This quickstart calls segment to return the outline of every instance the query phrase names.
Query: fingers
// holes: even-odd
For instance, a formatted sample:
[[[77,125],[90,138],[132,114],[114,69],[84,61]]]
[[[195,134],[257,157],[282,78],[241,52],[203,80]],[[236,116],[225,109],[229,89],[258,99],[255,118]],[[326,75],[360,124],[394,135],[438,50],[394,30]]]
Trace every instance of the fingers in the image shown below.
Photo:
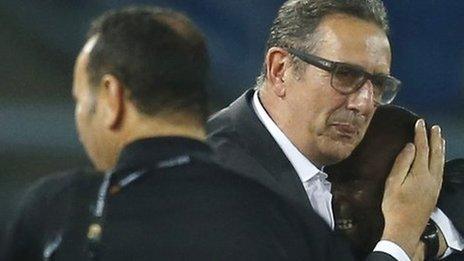
[[[415,128],[415,136],[414,141],[416,148],[416,152],[415,165],[418,166],[424,166],[429,167],[429,148],[427,134],[424,120],[423,119],[419,119],[416,123]]]
[[[414,158],[416,151],[414,144],[410,143],[409,142],[397,156],[388,179],[391,182],[396,182],[402,183],[405,179],[409,171],[414,160]]]
[[[442,180],[444,161],[444,141],[441,136],[441,132],[439,126],[434,126],[430,132],[430,138],[428,138],[424,120],[420,120],[416,122],[414,144],[408,143],[396,158],[394,165],[385,185],[384,197],[382,203],[382,209],[385,219],[385,225],[383,238],[392,240],[399,243],[407,252],[409,256],[413,256],[416,251],[415,258],[422,259],[423,251],[416,249],[420,236],[431,213],[436,204],[440,189]]]
[[[442,136],[440,126],[434,125],[431,130],[430,141],[430,160],[429,165],[430,173],[436,177],[441,178],[443,174],[443,171],[445,159],[445,142]]]

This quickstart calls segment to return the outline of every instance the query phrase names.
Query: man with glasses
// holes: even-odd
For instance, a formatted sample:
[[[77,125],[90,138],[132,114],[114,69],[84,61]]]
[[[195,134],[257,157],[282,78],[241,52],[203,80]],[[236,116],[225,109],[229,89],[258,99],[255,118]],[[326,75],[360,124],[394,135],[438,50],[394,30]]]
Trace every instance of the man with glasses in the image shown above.
[[[373,92],[373,100],[378,105],[385,105],[392,102],[398,93],[401,82],[394,77],[384,73],[373,74],[366,72],[362,66],[347,63],[330,61],[326,59],[292,48],[290,48],[286,51],[308,64],[312,65],[331,73],[331,79],[330,83],[332,87],[342,94],[348,95],[355,92],[365,84],[369,80],[374,85]]]
[[[381,0],[289,0],[282,5],[270,30],[262,72],[258,78],[256,88],[249,90],[229,106],[211,118],[208,126],[210,143],[217,150],[223,164],[245,173],[254,179],[281,193],[288,201],[302,209],[319,214],[331,228],[335,227],[331,203],[330,183],[326,180],[327,176],[322,170],[324,166],[336,163],[348,157],[363,137],[377,106],[391,103],[399,89],[400,81],[390,75],[391,51],[387,36],[389,28],[385,9]],[[406,146],[399,155],[386,183],[382,209],[386,221],[381,241],[376,246],[372,255],[387,259],[408,260],[414,255],[422,233],[436,204],[442,178],[444,159],[444,143],[439,126],[433,126],[429,139],[426,133],[424,120],[419,120],[416,125],[415,143]],[[450,242],[458,242],[459,235],[455,230],[445,238],[451,247],[461,251],[460,244],[451,246]],[[433,256],[437,256],[436,237],[427,243]],[[439,217],[449,222],[445,215]]]
[[[75,118],[80,139],[96,169],[104,173],[74,171],[44,178],[30,188],[20,206],[16,217],[12,221],[0,254],[0,261],[71,260],[125,261],[180,260],[333,260],[330,246],[338,256],[349,257],[348,248],[338,247],[336,239],[329,241],[330,231],[321,220],[304,229],[298,211],[266,187],[220,166],[211,150],[204,142],[208,99],[205,89],[209,63],[205,40],[201,33],[187,17],[175,11],[161,8],[136,6],[106,12],[93,22],[86,42],[76,61],[72,91],[75,99]]]

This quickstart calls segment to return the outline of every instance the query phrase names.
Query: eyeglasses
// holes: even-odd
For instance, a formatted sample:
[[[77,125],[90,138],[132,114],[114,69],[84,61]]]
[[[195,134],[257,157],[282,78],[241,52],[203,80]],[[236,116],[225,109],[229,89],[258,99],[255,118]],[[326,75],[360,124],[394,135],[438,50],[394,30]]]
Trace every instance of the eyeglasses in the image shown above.
[[[372,74],[365,71],[362,67],[350,64],[326,60],[326,59],[291,48],[286,50],[291,54],[297,57],[303,61],[331,73],[331,85],[334,89],[343,94],[350,94],[355,92],[359,89],[369,80],[370,80],[374,87],[374,101],[382,106],[392,102],[400,89],[401,81],[392,76],[384,74]]]

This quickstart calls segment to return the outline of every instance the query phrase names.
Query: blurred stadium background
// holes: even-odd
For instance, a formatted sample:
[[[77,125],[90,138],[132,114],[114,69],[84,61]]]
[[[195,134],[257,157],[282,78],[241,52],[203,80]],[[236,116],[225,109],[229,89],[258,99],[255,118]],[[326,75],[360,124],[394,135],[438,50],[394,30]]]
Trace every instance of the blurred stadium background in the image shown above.
[[[103,0],[86,1],[82,0],[1,0],[0,5],[0,56],[3,62],[0,66],[0,159],[1,163],[0,182],[0,233],[25,187],[39,177],[61,170],[84,165],[90,165],[78,141],[74,128],[71,90],[73,62],[84,41],[85,34],[91,20],[105,10],[130,4],[155,4],[183,11],[191,17],[206,34],[211,52],[213,73],[211,88],[213,107],[217,109],[224,106],[254,84],[255,78],[261,66],[267,31],[282,0],[155,0],[149,1]],[[456,0],[384,0],[390,15],[393,52],[392,73],[403,81],[403,88],[396,102],[424,116],[429,122],[440,123],[447,138],[448,158],[464,157],[464,101],[463,96],[464,58],[464,1]]]

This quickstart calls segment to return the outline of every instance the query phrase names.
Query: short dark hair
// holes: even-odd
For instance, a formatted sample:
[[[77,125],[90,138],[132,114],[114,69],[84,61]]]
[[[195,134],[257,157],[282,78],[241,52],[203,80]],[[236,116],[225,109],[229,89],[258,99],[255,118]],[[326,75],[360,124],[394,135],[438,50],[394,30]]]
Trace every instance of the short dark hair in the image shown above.
[[[317,39],[316,30],[323,19],[329,15],[338,14],[343,14],[355,17],[378,25],[387,35],[389,31],[389,25],[386,10],[381,0],[288,0],[280,8],[277,15],[272,24],[266,45],[266,51],[273,47],[289,47],[306,50],[311,52],[316,47]],[[266,67],[264,63],[261,73],[257,80],[262,83],[263,79],[266,74]]]
[[[88,38],[96,36],[98,40],[89,55],[89,61],[87,69],[90,85],[97,89],[103,75],[110,74],[119,79],[127,90],[136,107],[140,112],[150,115],[155,115],[162,111],[175,112],[180,111],[199,116],[204,124],[208,114],[206,86],[209,68],[209,59],[205,40],[202,34],[186,16],[178,12],[164,8],[140,6],[133,6],[117,10],[108,11],[94,21],[88,33]]]

